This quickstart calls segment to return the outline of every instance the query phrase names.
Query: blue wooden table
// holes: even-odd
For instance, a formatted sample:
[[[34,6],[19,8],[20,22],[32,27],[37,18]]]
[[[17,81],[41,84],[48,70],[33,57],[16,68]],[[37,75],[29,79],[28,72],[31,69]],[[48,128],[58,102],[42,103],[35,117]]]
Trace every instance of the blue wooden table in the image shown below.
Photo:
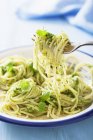
[[[3,123],[5,122],[0,122],[0,140],[93,140],[93,116],[92,118],[85,120],[84,121],[72,124],[60,127],[52,128],[33,128],[24,126],[20,126],[11,124]]]
[[[21,126],[10,124],[4,122],[0,122],[0,140],[93,140],[93,117],[92,117],[88,119],[80,122],[64,126],[60,127],[52,128],[34,128]],[[3,36],[1,32],[0,31],[0,36],[2,44],[0,42],[0,50],[4,49],[9,47],[22,45],[25,44],[30,44],[31,42],[30,36],[34,33],[36,29],[42,28],[44,27],[49,30],[55,33],[58,33],[62,31],[63,30],[68,34],[71,40],[76,42],[81,41],[93,40],[93,36],[86,33],[76,28],[69,25],[63,20],[60,18],[56,19],[52,19],[37,21],[34,20],[30,21],[23,21],[13,17],[12,18],[11,16],[10,21],[8,17],[8,20],[6,26],[9,31],[5,30]],[[83,47],[81,50],[91,54],[93,55],[93,46],[89,47]],[[4,45],[4,47],[1,47],[1,45]],[[11,25],[10,23],[11,21]]]

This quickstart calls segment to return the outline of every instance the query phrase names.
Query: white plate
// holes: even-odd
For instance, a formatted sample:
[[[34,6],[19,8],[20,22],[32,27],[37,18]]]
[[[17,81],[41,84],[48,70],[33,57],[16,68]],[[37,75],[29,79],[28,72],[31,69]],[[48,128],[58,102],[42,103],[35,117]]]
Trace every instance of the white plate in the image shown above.
[[[93,115],[93,103],[92,105],[83,111],[74,115],[72,115],[56,119],[42,120],[31,120],[20,118],[15,117],[7,115],[8,114],[0,113],[0,120],[3,121],[16,124],[29,126],[40,127],[49,127],[61,125],[67,124],[79,121],[89,117]],[[30,46],[26,45],[28,46],[23,46],[10,49],[6,50],[0,52],[0,59],[8,56],[20,55],[27,58],[32,58],[33,51],[33,47],[29,45]],[[85,62],[92,63],[93,65],[93,57],[88,55],[89,54],[85,54],[82,52],[77,51],[73,53],[76,56],[81,60],[79,61],[83,61]]]

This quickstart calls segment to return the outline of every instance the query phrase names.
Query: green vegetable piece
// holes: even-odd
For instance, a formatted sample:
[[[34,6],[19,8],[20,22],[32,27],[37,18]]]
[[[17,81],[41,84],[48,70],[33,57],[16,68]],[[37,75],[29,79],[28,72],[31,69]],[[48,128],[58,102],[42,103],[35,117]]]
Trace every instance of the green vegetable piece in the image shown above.
[[[30,70],[34,70],[33,67],[33,63],[30,63],[29,66]]]
[[[37,30],[36,34],[41,37],[44,37],[52,41],[52,37],[55,36],[51,33],[50,33],[45,30]]]
[[[47,35],[47,31],[45,30],[37,30],[37,32],[36,32],[38,36],[41,36],[42,37]]]
[[[21,90],[28,90],[30,86],[29,82],[24,80],[22,82],[21,80],[20,86]]]
[[[21,89],[17,88],[14,90],[13,97],[20,95],[18,94],[20,94],[20,90]]]
[[[0,67],[0,75],[4,74],[3,73],[2,67]]]
[[[13,63],[9,63],[6,67],[7,72],[13,72]]]
[[[41,101],[44,101],[42,102],[50,100],[50,92],[46,92],[48,93],[44,93],[41,97]]]
[[[40,112],[44,112],[45,111],[46,103],[44,102],[39,102],[39,106],[38,104],[39,110]]]
[[[35,73],[36,71],[33,67],[33,63],[29,64],[29,67],[32,72]]]

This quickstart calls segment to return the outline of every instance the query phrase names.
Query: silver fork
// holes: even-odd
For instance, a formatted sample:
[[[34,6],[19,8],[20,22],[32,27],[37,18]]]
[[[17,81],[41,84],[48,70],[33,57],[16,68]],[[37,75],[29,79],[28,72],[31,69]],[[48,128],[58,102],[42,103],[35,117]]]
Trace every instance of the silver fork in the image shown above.
[[[80,45],[76,45],[76,44],[72,42],[70,47],[68,48],[64,48],[64,54],[68,54],[73,52],[79,48],[83,46],[93,45],[93,41],[89,41],[89,42],[78,44]]]

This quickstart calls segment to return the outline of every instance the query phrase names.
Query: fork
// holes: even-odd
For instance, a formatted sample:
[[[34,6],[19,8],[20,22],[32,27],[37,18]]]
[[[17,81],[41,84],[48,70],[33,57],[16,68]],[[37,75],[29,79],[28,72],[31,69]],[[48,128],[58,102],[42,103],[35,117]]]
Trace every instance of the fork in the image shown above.
[[[69,54],[73,52],[83,46],[93,45],[93,41],[91,41],[84,43],[79,43],[81,44],[77,45],[76,44],[72,42],[70,47],[68,48],[64,48],[64,54]]]

